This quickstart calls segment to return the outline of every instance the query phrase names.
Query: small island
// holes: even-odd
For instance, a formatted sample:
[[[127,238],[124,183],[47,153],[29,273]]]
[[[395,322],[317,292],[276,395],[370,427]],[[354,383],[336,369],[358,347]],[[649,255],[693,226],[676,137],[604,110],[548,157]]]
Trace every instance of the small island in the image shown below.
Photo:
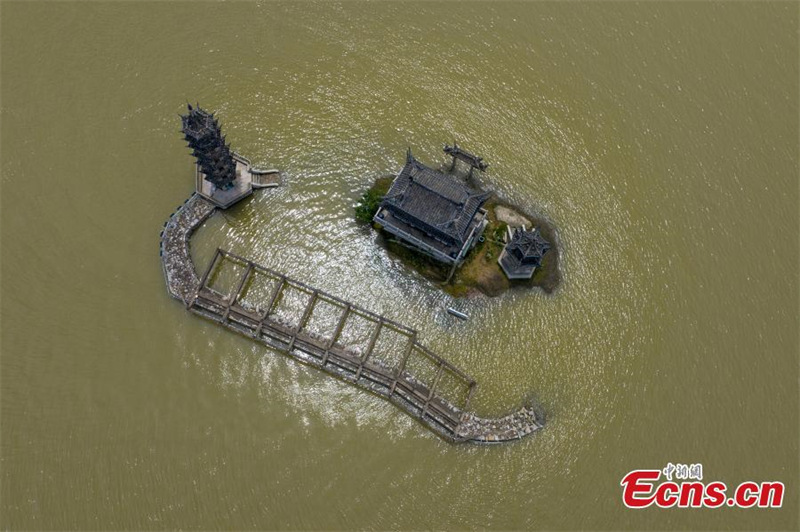
[[[456,144],[443,148],[454,159],[449,169],[436,170],[421,163],[408,150],[405,164],[397,175],[379,177],[362,196],[354,213],[359,222],[372,225],[378,232],[378,242],[408,267],[442,286],[446,292],[457,298],[480,292],[493,298],[513,287],[536,287],[551,295],[560,282],[558,241],[555,227],[542,216],[534,216],[504,201],[491,192],[484,192],[472,183],[474,168],[484,172],[488,166],[483,159],[465,151]],[[452,173],[459,159],[470,166],[469,175],[461,176]]]

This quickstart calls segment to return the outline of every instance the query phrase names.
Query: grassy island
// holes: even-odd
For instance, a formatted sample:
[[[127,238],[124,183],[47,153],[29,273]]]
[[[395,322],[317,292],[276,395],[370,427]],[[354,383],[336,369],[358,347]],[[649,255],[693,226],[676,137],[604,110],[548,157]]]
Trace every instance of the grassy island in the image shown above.
[[[494,193],[485,204],[489,222],[483,234],[483,242],[479,241],[467,256],[464,262],[456,271],[449,283],[445,284],[451,267],[439,262],[398,240],[381,229],[380,225],[372,222],[381,201],[391,186],[394,175],[379,177],[362,196],[355,210],[356,221],[365,224],[372,224],[379,234],[378,241],[394,256],[404,264],[432,281],[440,283],[446,292],[456,297],[462,297],[479,292],[491,297],[497,296],[514,287],[538,287],[550,295],[560,283],[558,242],[553,224],[540,216],[532,216],[501,200]],[[551,243],[552,247],[543,257],[541,267],[536,269],[531,279],[523,280],[508,280],[497,262],[504,245],[503,237],[509,224],[515,227],[524,224],[529,228],[535,226],[539,228],[543,237]]]

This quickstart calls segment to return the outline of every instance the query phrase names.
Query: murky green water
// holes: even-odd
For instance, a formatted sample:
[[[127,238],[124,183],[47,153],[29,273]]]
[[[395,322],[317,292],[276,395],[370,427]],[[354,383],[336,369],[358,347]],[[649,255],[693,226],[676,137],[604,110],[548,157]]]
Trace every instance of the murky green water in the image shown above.
[[[748,3],[256,4],[85,3],[2,4],[2,463],[1,525],[9,529],[132,528],[334,529],[457,528],[797,529],[798,523],[798,85],[798,4]],[[194,250],[201,263],[220,245],[420,329],[425,343],[472,373],[482,383],[473,404],[483,414],[500,414],[533,394],[549,415],[547,429],[518,444],[492,448],[447,445],[391,406],[192,315],[166,295],[158,254],[158,234],[165,219],[193,189],[192,162],[181,138],[177,114],[187,100],[218,110],[233,146],[256,163],[286,170],[289,183],[279,190],[263,192],[211,221],[196,235]],[[454,138],[491,162],[485,185],[552,218],[562,232],[564,284],[554,297],[524,292],[458,302],[473,318],[465,324],[445,315],[449,298],[386,255],[352,219],[352,206],[374,177],[400,168],[407,145],[431,165],[442,161],[441,144]],[[708,481],[783,480],[787,498],[781,510],[625,510],[618,481],[631,469],[663,467],[668,462],[702,463]]]

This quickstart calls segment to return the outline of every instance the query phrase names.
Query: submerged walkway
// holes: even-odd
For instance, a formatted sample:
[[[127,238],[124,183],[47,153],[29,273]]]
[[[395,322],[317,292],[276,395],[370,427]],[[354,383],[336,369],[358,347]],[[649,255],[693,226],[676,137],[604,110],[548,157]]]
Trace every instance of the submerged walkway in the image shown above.
[[[190,311],[217,322],[230,329],[285,353],[289,356],[385,398],[450,442],[493,443],[516,440],[541,428],[543,424],[530,405],[501,418],[482,418],[470,411],[469,404],[478,385],[469,375],[420,344],[415,330],[222,249],[218,249],[200,278],[191,257],[188,241],[193,233],[217,208],[203,197],[194,194],[170,217],[161,235],[160,252],[168,291],[171,296],[183,302]],[[241,271],[231,288],[224,293],[214,287],[211,279],[226,264]],[[268,288],[263,299],[249,293],[251,288],[257,284]],[[301,298],[304,302],[301,306],[287,312],[285,302]],[[401,352],[392,363],[389,351],[399,346]],[[367,342],[357,343],[354,332],[359,333]]]

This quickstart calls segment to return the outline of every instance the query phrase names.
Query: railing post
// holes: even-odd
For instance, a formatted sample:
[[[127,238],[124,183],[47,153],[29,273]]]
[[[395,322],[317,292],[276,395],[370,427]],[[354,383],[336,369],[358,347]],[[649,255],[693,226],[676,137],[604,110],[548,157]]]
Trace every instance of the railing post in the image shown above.
[[[380,318],[374,331],[370,339],[367,349],[365,353],[360,359],[359,366],[356,373],[355,378],[356,382],[360,378],[363,368],[365,362],[369,357],[374,349],[375,344],[383,326],[383,318]]]
[[[323,367],[326,364],[330,353],[330,350],[338,339],[344,327],[350,312],[350,306],[348,303],[345,307],[334,332],[326,347],[321,364]]]
[[[252,262],[249,262],[246,270],[242,276],[235,292],[229,293],[226,308],[221,320],[223,322],[227,321],[231,307],[237,301],[241,294],[247,281],[253,270],[254,266]]]
[[[469,414],[468,411],[469,405],[477,385],[476,381],[471,381],[469,384],[468,394],[462,409],[462,414],[459,421],[458,425],[454,428],[454,434],[457,441],[463,441],[464,437],[459,435],[461,427]]]
[[[315,305],[319,293],[315,290],[311,295],[311,297],[297,326],[294,331],[287,349],[287,353],[290,353],[292,350],[295,342],[299,333],[305,325],[311,314]]]
[[[194,304],[197,299],[199,292],[204,288],[205,288],[209,277],[218,259],[222,254],[223,252],[221,248],[217,248],[206,270],[201,278],[195,291],[193,296],[186,303],[186,307],[189,308]]]
[[[443,373],[444,367],[444,363],[440,361],[438,370],[434,380],[432,384],[420,415],[420,418],[424,418],[429,405],[434,395],[437,386],[440,380]]]
[[[267,319],[278,296],[286,281],[286,276],[281,275],[277,281],[270,298],[269,304],[264,312],[257,328],[253,336],[255,338],[260,338],[261,332],[263,328],[264,324]]]
[[[396,369],[393,381],[390,389],[389,396],[393,395],[395,391],[397,383],[401,375],[405,368],[407,362],[412,352],[416,342],[416,331],[410,338],[410,342],[407,348],[403,358],[399,367]]]
[[[477,384],[475,381],[471,381],[469,385],[468,395],[465,402],[464,406],[462,410],[465,412],[468,410],[470,403],[476,388],[477,388]]]

